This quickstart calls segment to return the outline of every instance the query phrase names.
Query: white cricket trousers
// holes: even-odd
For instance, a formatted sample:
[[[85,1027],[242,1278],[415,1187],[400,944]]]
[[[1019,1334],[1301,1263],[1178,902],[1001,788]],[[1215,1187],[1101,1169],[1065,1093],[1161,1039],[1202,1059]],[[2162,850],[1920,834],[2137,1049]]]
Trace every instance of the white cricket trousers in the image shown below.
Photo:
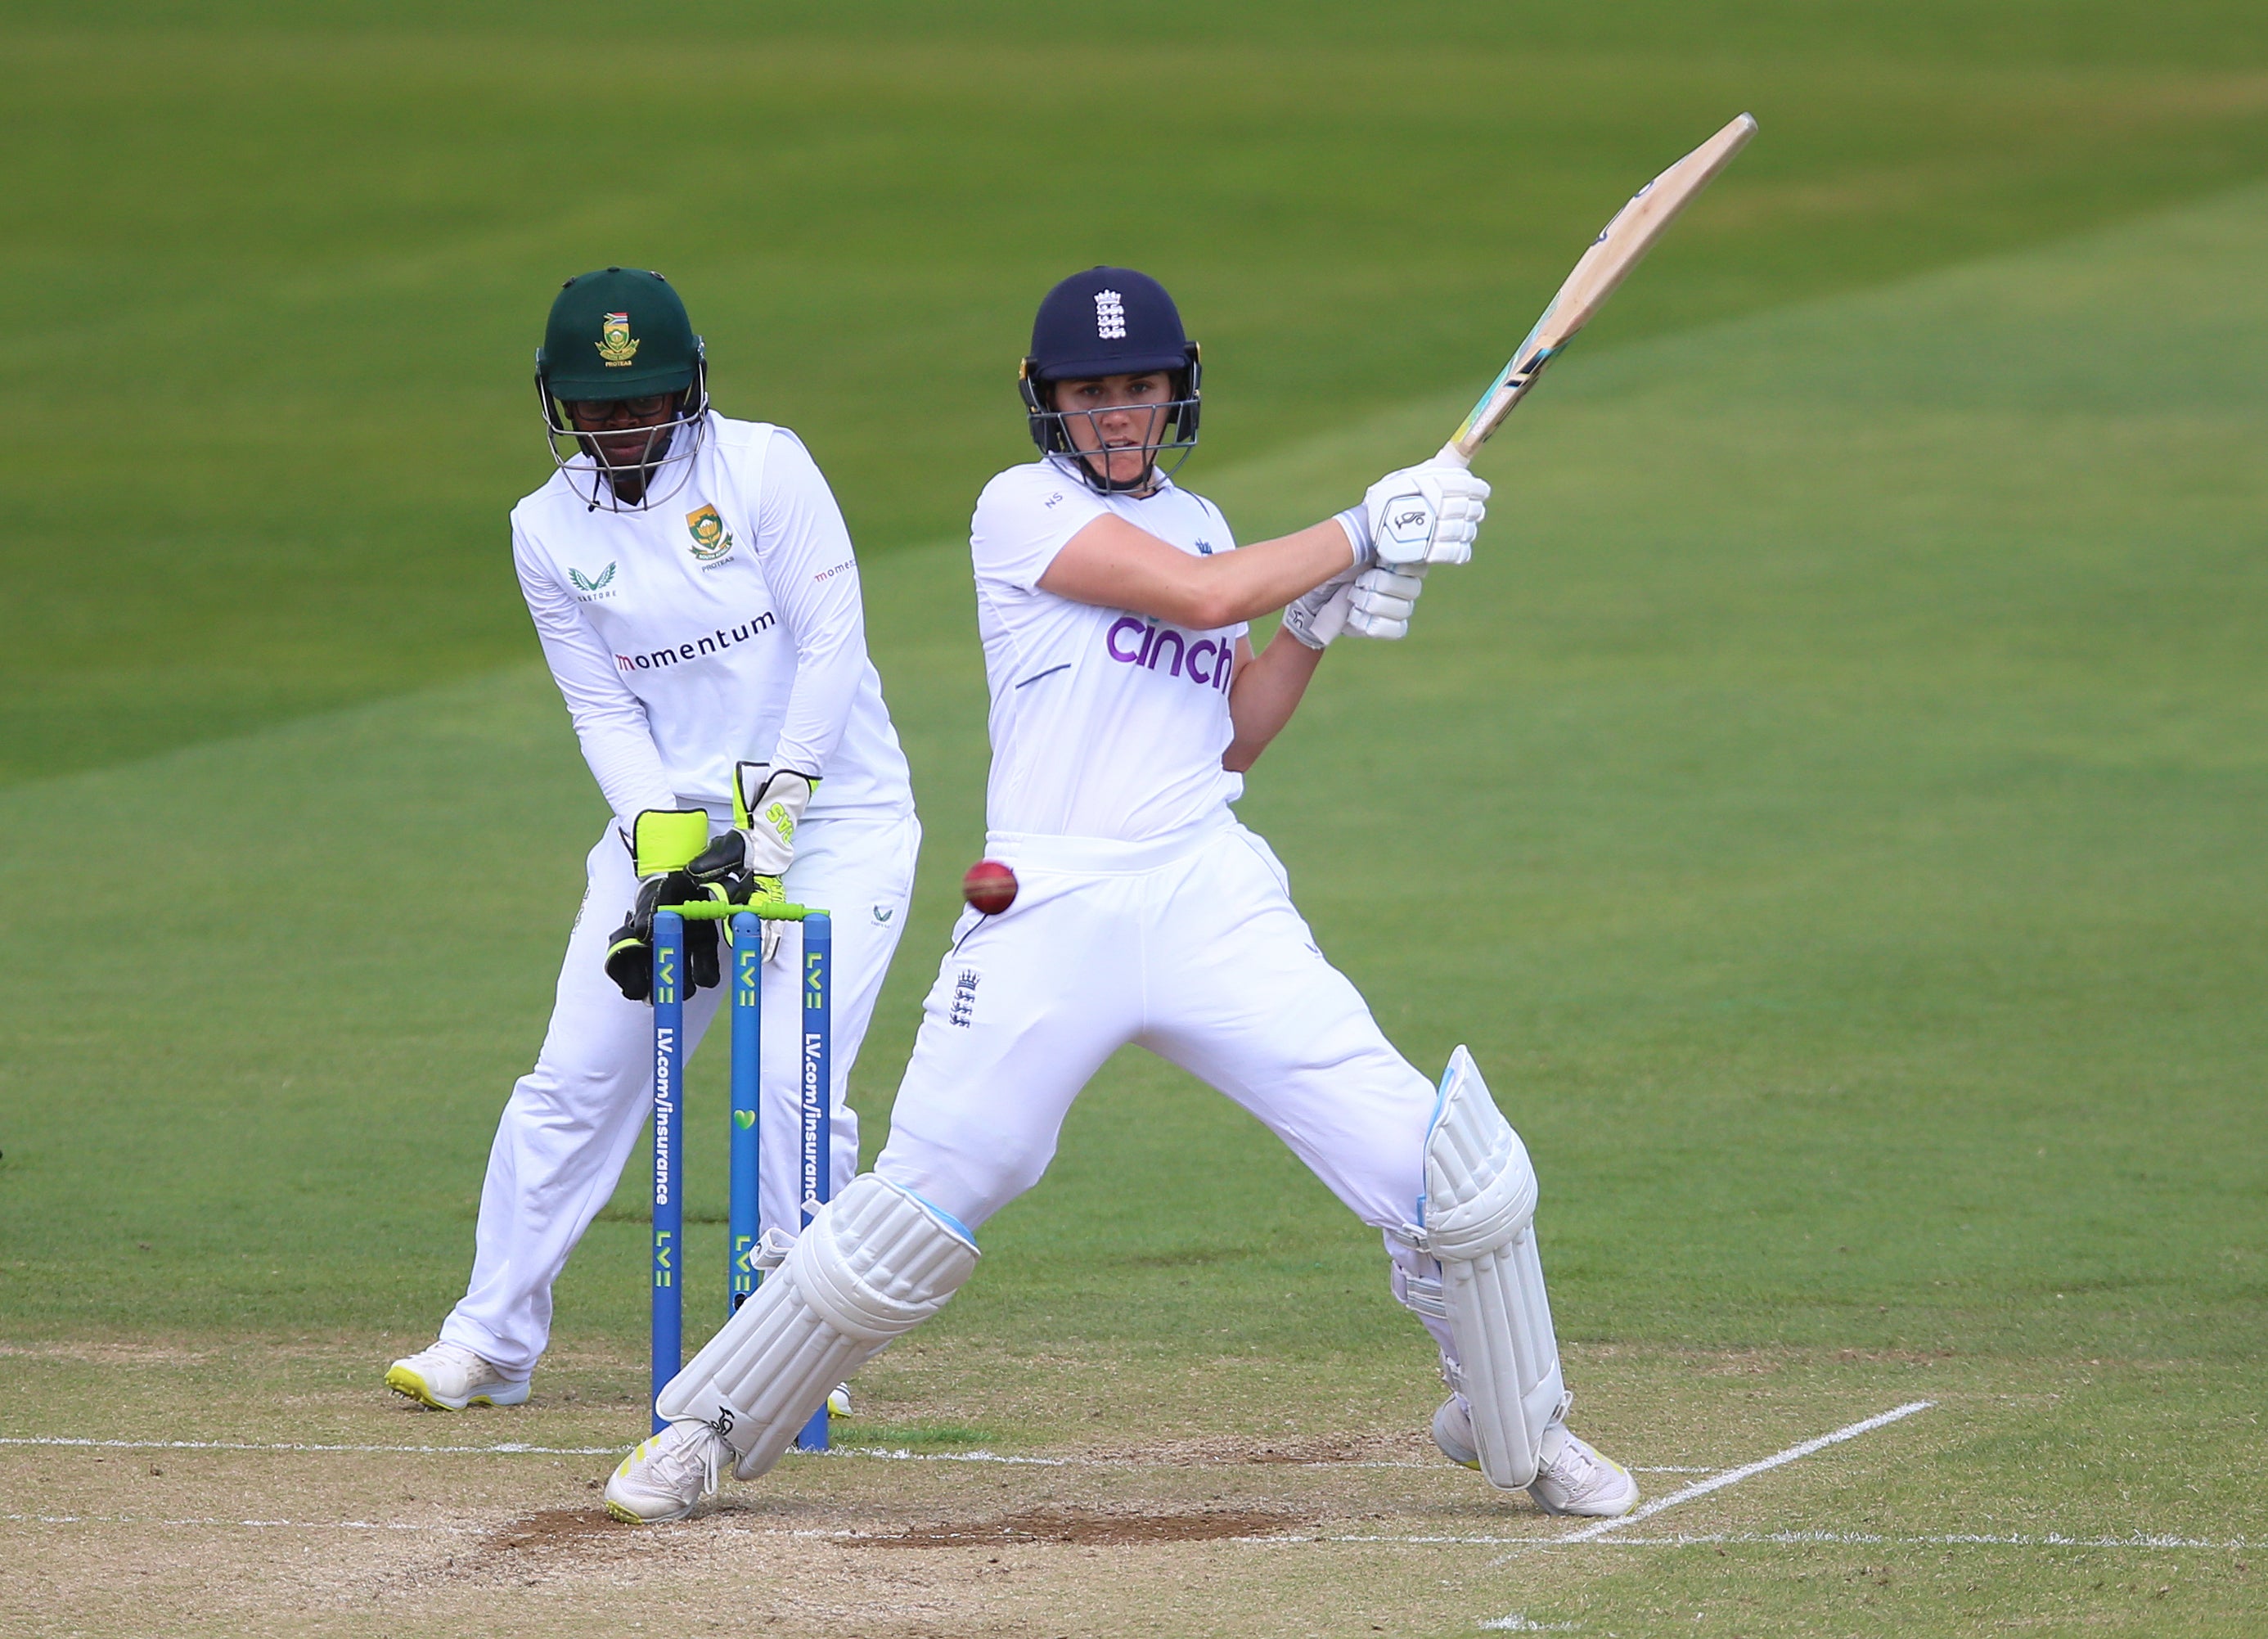
[[[987,852],[1015,870],[1020,888],[1012,907],[993,919],[965,915],[938,976],[875,1170],[973,1229],[1042,1177],[1071,1102],[1104,1060],[1123,1044],[1138,1043],[1218,1088],[1276,1133],[1362,1221],[1386,1230],[1416,1222],[1435,1087],[1388,1043],[1353,985],[1326,961],[1290,898],[1284,870],[1264,842],[1223,812],[1219,821],[1151,844],[993,833]]]
[[[603,970],[607,944],[630,906],[637,886],[629,854],[611,824],[588,855],[586,894],[568,943],[548,1032],[534,1067],[515,1085],[498,1125],[483,1185],[469,1288],[441,1327],[440,1338],[471,1348],[513,1379],[529,1374],[549,1339],[553,1283],[591,1221],[610,1198],[652,1107],[652,1009],[625,1000]],[[838,1190],[855,1174],[859,1153],[856,1117],[844,1102],[847,1082],[905,919],[921,833],[914,816],[895,820],[810,819],[799,828],[796,857],[784,881],[788,898],[832,912],[832,1180]],[[799,933],[791,927],[763,982],[760,1133],[766,1138],[800,1132]],[[761,1223],[799,1229],[799,1154],[797,1143],[765,1141],[760,1171]],[[689,994],[685,1009],[687,1053],[696,1048],[725,993],[721,986]],[[725,1140],[721,1111],[715,1138]]]

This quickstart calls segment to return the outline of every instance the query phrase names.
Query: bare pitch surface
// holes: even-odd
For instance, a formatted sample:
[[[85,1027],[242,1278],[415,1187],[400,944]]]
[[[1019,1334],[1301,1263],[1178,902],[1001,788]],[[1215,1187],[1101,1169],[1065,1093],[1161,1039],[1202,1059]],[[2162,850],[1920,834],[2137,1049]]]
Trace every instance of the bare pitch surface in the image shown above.
[[[1313,1415],[1328,1434],[1259,1433],[1233,1368],[1192,1359],[1169,1374],[1194,1395],[1179,1426],[1140,1428],[1108,1393],[1003,1406],[966,1371],[885,1359],[835,1455],[791,1458],[760,1486],[733,1487],[691,1523],[642,1531],[610,1523],[595,1502],[610,1430],[637,1416],[637,1358],[566,1354],[537,1405],[515,1412],[438,1416],[375,1402],[359,1380],[375,1340],[276,1353],[248,1371],[213,1353],[134,1358],[119,1350],[15,1350],[7,1360],[19,1414],[99,1432],[0,1443],[9,1504],[0,1538],[24,1574],[0,1592],[0,1620],[25,1633],[608,1633],[665,1621],[696,1633],[1118,1635],[1451,1634],[1555,1628],[1640,1635],[1712,1624],[1737,1632],[1891,1628],[1919,1621],[1952,1635],[2083,1616],[2089,1630],[2239,1633],[2266,1521],[2243,1506],[2184,1532],[2132,1495],[2213,1463],[2213,1430],[2166,1408],[2237,1406],[2239,1373],[2124,1362],[2075,1370],[1940,1356],[1845,1358],[1796,1352],[1575,1351],[1599,1431],[1640,1461],[1660,1513],[1627,1524],[1552,1520],[1445,1463],[1405,1426],[1354,1426],[1308,1385],[1273,1402],[1268,1421]],[[2134,1452],[2118,1484],[2043,1493],[2008,1451],[2049,1450],[2079,1431]],[[190,1377],[223,1368],[246,1392],[225,1405],[185,1394]]]

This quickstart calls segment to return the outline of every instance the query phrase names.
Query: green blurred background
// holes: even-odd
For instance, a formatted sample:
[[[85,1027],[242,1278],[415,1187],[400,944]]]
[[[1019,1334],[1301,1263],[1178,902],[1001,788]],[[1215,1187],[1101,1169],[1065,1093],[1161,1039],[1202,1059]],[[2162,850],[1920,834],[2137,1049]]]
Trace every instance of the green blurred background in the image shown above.
[[[876,1135],[982,816],[983,692],[960,530],[983,477],[1027,451],[1012,378],[1036,297],[1066,269],[1123,260],[1166,279],[1207,350],[1206,446],[1183,476],[1256,536],[1343,506],[1375,472],[1431,451],[1631,188],[1745,107],[1764,132],[1487,454],[1498,496],[1479,564],[1435,586],[1409,644],[1335,653],[1304,716],[1256,774],[1244,815],[1275,840],[1321,937],[1421,1067],[1471,1040],[1544,1167],[1556,1301],[1579,1340],[2257,1356],[2264,1293],[2264,476],[2268,413],[2268,18],[2256,4],[1276,5],[976,6],[11,6],[0,261],[18,311],[0,360],[0,1313],[11,1334],[426,1332],[460,1288],[494,1111],[536,1046],[585,848],[602,817],[512,584],[504,514],[548,473],[528,374],[557,281],[613,261],[666,271],[708,338],[719,408],[796,426],[835,482],[865,554],[873,639],[931,831],[920,902],[857,1085]],[[1126,1056],[1081,1104],[1049,1182],[997,1222],[986,1275],[939,1325],[961,1340],[1275,1353],[1422,1379],[1423,1340],[1383,1296],[1374,1246],[1248,1120],[1151,1060]],[[562,1287],[561,1338],[632,1349],[644,1312],[635,1177]],[[716,1065],[696,1085],[722,1133]],[[719,1142],[697,1179],[721,1207]]]

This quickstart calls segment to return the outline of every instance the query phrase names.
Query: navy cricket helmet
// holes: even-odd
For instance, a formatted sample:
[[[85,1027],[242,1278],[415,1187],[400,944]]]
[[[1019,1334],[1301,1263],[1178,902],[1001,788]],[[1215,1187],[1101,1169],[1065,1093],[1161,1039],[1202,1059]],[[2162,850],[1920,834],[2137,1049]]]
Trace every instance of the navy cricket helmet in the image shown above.
[[[1045,454],[1064,455],[1090,486],[1104,491],[1145,490],[1152,483],[1160,454],[1179,452],[1168,472],[1176,469],[1197,442],[1200,402],[1201,365],[1199,347],[1186,336],[1175,303],[1161,284],[1145,274],[1125,268],[1097,267],[1061,280],[1042,299],[1035,320],[1031,347],[1020,369],[1020,386],[1035,444]],[[1143,449],[1147,458],[1141,477],[1117,484],[1079,456],[1050,390],[1053,383],[1154,372],[1167,373],[1171,385],[1162,419]],[[1091,417],[1101,412],[1072,411]]]

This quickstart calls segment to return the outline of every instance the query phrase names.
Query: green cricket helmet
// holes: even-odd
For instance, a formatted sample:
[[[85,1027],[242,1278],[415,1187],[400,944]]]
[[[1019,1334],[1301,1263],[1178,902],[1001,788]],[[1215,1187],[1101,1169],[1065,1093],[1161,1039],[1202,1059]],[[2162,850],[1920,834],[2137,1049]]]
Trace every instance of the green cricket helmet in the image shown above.
[[[648,270],[610,267],[568,279],[553,302],[536,359],[535,377],[553,457],[581,491],[587,476],[590,501],[616,510],[650,506],[680,486],[672,484],[657,494],[662,469],[679,466],[681,484],[704,434],[708,408],[704,351],[679,296],[660,274]],[[675,414],[652,429],[641,454],[633,462],[612,461],[594,440],[579,433],[563,406],[569,403],[666,397],[675,397]],[[621,498],[624,489],[636,491],[635,499]]]

